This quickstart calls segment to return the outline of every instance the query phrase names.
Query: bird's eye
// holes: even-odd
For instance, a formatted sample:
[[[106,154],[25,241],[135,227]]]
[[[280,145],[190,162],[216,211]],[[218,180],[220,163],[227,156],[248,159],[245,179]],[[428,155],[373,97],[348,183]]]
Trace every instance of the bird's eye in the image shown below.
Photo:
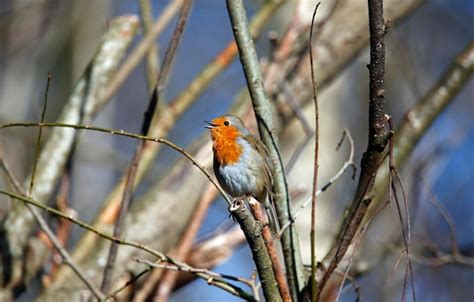
[[[231,125],[230,124],[229,121],[224,121],[224,125],[227,126]]]

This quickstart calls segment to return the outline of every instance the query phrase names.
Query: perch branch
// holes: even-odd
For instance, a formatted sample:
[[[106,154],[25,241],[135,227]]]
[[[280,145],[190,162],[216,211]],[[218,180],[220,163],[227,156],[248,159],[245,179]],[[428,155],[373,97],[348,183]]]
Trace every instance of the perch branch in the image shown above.
[[[276,301],[274,302],[282,301],[275,277],[272,267],[272,263],[262,235],[262,224],[256,221],[246,206],[244,200],[240,199],[235,199],[232,205],[230,205],[229,210],[233,216],[238,222],[244,233],[252,253],[262,287],[263,293],[267,301]]]
[[[284,301],[291,301],[291,295],[286,279],[284,271],[280,263],[277,250],[273,236],[267,221],[262,211],[260,203],[253,199],[249,203],[256,221],[260,222],[263,225],[262,234],[272,265],[273,270],[281,296]]]

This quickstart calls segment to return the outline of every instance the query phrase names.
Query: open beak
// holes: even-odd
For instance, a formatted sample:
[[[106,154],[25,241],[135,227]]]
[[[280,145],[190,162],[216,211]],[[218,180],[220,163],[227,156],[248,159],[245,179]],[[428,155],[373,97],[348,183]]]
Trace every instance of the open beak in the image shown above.
[[[203,121],[208,124],[208,125],[204,127],[208,129],[212,129],[216,127],[217,127],[217,125],[213,123],[208,121]]]

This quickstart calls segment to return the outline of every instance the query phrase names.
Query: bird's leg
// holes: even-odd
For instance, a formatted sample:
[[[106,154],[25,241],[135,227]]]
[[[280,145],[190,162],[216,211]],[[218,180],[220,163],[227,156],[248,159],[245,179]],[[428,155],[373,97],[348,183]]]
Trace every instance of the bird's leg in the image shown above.
[[[240,197],[235,197],[232,202],[232,203],[229,207],[229,217],[227,218],[231,218],[232,217],[235,223],[235,217],[233,217],[232,213],[232,209],[235,209],[241,206],[245,206],[245,196],[238,196]]]

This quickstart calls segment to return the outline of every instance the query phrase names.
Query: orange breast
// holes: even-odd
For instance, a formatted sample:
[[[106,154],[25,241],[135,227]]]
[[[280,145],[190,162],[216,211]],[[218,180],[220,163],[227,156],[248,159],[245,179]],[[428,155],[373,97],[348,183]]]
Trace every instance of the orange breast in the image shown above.
[[[213,140],[213,147],[214,155],[217,161],[222,165],[232,164],[236,163],[239,159],[242,152],[242,147],[237,144],[238,131],[228,131],[226,128],[226,131],[217,131],[217,129],[213,129],[211,132],[211,136]]]

